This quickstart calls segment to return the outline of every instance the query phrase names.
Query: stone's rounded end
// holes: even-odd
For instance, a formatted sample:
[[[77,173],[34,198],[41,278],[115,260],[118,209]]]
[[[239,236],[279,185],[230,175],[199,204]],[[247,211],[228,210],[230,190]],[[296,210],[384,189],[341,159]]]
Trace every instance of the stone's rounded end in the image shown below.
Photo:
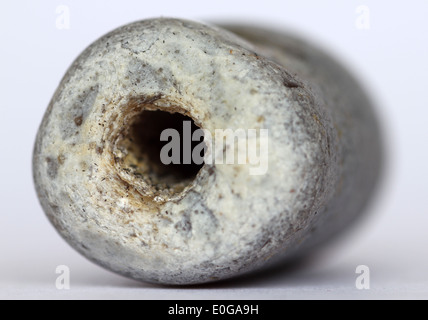
[[[335,233],[361,211],[362,204],[366,202],[373,184],[368,167],[377,161],[374,143],[366,137],[376,131],[376,122],[363,92],[359,91],[347,73],[322,53],[309,46],[295,45],[285,37],[276,37],[276,44],[259,37],[248,37],[251,43],[224,30],[188,21],[172,19],[151,19],[124,26],[99,39],[81,54],[66,73],[49,106],[39,130],[34,151],[33,170],[37,192],[43,208],[56,229],[74,248],[99,265],[135,279],[168,284],[196,284],[228,278],[253,270],[277,259],[289,257],[309,244],[317,243],[327,234]],[[163,146],[157,138],[165,128],[180,131],[182,121],[189,121],[190,134],[200,127],[216,137],[216,130],[229,131],[233,139],[225,139],[219,154],[226,157],[229,149],[237,160],[197,164],[167,166],[158,160]],[[239,161],[239,139],[245,137],[248,154]],[[256,152],[250,157],[250,144]]]

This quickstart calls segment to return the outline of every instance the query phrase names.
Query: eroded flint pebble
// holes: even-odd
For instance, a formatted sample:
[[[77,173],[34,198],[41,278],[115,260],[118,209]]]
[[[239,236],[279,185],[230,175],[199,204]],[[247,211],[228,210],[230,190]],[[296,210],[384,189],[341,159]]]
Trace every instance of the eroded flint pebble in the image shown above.
[[[166,284],[196,284],[232,277],[307,252],[343,230],[361,213],[372,193],[377,180],[381,156],[378,124],[369,101],[359,85],[340,65],[312,45],[284,34],[246,26],[228,26],[229,31],[188,21],[171,19],[152,19],[124,26],[102,37],[84,51],[70,67],[54,95],[38,132],[33,161],[36,188],[43,208],[51,222],[69,244],[89,259],[106,268],[135,279]],[[169,121],[178,121],[177,113],[193,119],[195,125],[212,132],[216,129],[268,129],[268,166],[263,174],[249,174],[250,164],[206,164],[188,175],[179,168],[165,168],[156,161],[156,144],[152,137]]]

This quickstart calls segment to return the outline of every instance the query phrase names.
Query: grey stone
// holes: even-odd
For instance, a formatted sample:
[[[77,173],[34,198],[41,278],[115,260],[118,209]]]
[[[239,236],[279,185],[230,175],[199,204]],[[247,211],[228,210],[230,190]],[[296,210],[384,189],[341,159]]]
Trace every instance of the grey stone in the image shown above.
[[[170,19],[153,19],[134,23],[117,29],[96,41],[77,58],[64,77],[49,106],[37,135],[33,161],[33,171],[37,192],[44,211],[63,238],[80,253],[103,267],[138,280],[167,284],[198,284],[232,277],[309,252],[348,227],[362,212],[374,191],[381,163],[381,145],[378,123],[369,99],[354,78],[334,60],[314,46],[288,35],[254,27],[236,26],[212,27],[189,21]],[[265,175],[249,175],[248,165],[204,165],[195,177],[176,181],[165,179],[153,172],[147,159],[136,151],[135,141],[127,138],[135,120],[143,110],[158,110],[182,113],[192,118],[197,125],[212,132],[216,129],[269,129],[268,170]]]

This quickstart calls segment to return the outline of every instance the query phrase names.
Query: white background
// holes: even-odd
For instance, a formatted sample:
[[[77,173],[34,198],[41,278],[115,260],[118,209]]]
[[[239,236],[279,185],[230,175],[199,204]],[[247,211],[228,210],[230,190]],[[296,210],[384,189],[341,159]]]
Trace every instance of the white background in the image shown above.
[[[333,298],[428,298],[428,210],[427,206],[428,162],[427,144],[428,140],[428,43],[426,34],[428,30],[428,1],[414,1],[401,2],[356,0],[242,1],[132,1],[128,0],[112,1],[2,1],[0,5],[0,112],[0,298],[143,298],[194,299],[237,298],[244,299]],[[95,39],[118,26],[140,19],[161,16],[177,17],[205,21],[239,21],[264,24],[293,31],[320,44],[345,62],[369,91],[377,105],[385,131],[385,138],[388,149],[386,171],[381,190],[367,217],[345,238],[314,256],[309,262],[292,270],[271,272],[267,275],[192,288],[165,288],[137,282],[115,275],[94,265],[79,255],[60,238],[43,214],[34,191],[31,169],[31,154],[38,125],[59,81],[74,58]],[[355,288],[355,270],[358,265],[370,266],[371,290],[360,291]],[[71,271],[71,289],[59,291],[55,286],[57,265],[68,265]],[[64,3],[70,9],[70,30],[58,30],[56,8]],[[370,29],[360,29],[355,26],[359,15],[356,11],[361,4],[370,8]]]

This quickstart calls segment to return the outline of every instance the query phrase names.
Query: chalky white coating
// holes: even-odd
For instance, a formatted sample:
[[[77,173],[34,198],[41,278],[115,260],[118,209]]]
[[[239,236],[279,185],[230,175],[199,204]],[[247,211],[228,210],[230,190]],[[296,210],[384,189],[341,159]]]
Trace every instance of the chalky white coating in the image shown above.
[[[372,192],[376,180],[380,156],[377,124],[369,103],[360,88],[343,69],[317,49],[284,35],[272,33],[268,38],[264,31],[229,27],[251,43],[223,30],[188,21],[171,19],[152,19],[131,24],[117,29],[92,44],[71,66],[53,97],[38,133],[34,154],[34,176],[39,197],[46,214],[59,232],[74,248],[93,261],[111,270],[136,279],[167,284],[194,284],[232,277],[309,248],[340,230],[358,215]],[[269,129],[268,170],[265,175],[249,175],[249,165],[205,165],[194,180],[178,188],[155,190],[147,180],[124,168],[123,161],[127,151],[117,146],[135,116],[144,109],[186,113],[203,129]]]

